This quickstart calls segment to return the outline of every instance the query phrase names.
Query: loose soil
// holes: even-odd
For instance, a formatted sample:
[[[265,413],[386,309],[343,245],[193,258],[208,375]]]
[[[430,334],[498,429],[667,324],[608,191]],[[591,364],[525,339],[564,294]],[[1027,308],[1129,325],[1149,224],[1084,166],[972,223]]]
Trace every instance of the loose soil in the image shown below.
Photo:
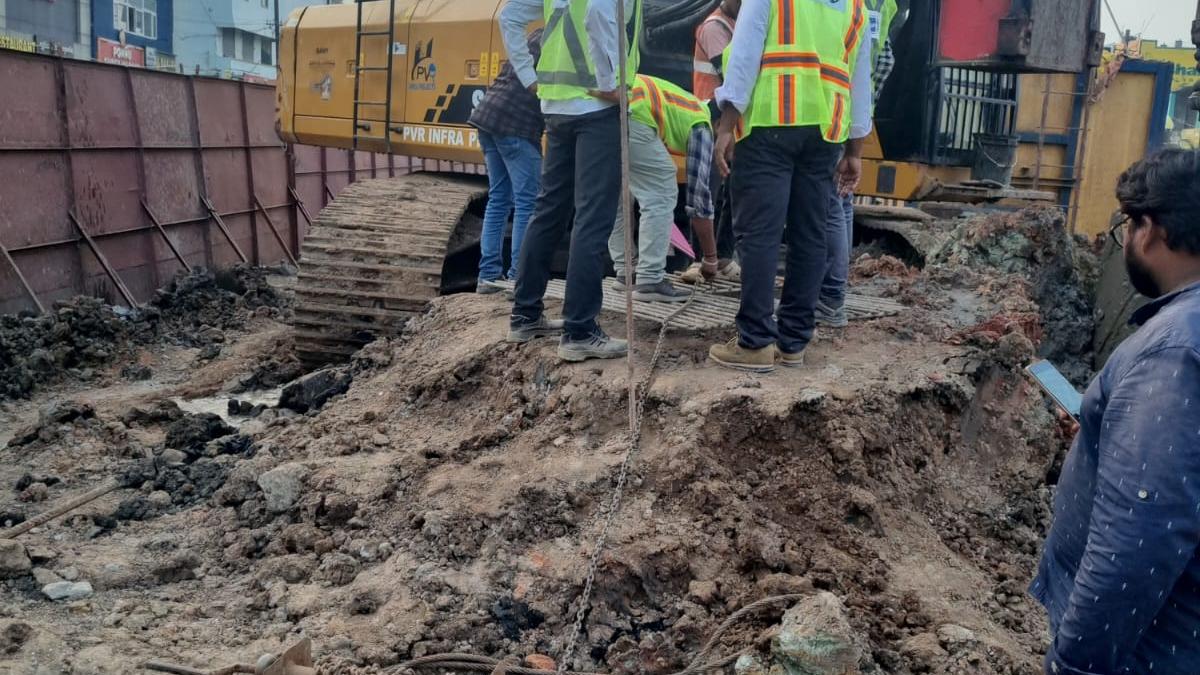
[[[347,392],[302,415],[286,409],[210,417],[174,400],[249,398],[294,376],[285,325],[244,308],[245,326],[227,329],[220,356],[198,362],[202,347],[158,341],[98,373],[103,387],[68,381],[1,406],[0,519],[17,521],[113,476],[131,486],[21,537],[36,570],[0,582],[0,670],[17,673],[132,673],[151,657],[205,668],[256,660],[308,636],[325,673],[377,673],[410,658],[451,650],[494,656],[562,653],[608,497],[627,448],[627,383],[625,362],[562,364],[549,340],[517,346],[504,343],[508,309],[502,297],[463,295],[439,299],[396,340],[374,342],[338,372],[354,379]],[[1059,326],[1088,321],[1087,276],[1077,261],[1051,265],[1064,236],[1023,236],[1035,263],[1011,267],[969,257],[932,257],[923,271],[873,256],[855,262],[856,290],[904,301],[906,313],[820,333],[805,367],[755,377],[714,367],[704,359],[707,346],[730,335],[671,332],[649,394],[642,446],[598,574],[575,668],[663,675],[685,667],[713,629],[738,608],[772,594],[830,592],[842,602],[862,673],[1038,673],[1048,634],[1042,611],[1025,593],[1049,518],[1049,493],[1067,442],[1042,398],[1019,369],[1055,341]],[[1054,232],[1054,216],[1039,211],[942,223],[954,242],[997,229],[995,218],[1010,218],[1027,233]],[[52,577],[90,582],[91,597],[52,603],[39,590]],[[746,647],[780,618],[769,612],[730,635],[723,654]],[[637,366],[645,373],[656,328],[639,324]],[[150,381],[123,381],[119,370],[135,361],[153,370]],[[1049,273],[1063,293],[1045,293]],[[605,315],[605,324],[617,333],[620,317]]]

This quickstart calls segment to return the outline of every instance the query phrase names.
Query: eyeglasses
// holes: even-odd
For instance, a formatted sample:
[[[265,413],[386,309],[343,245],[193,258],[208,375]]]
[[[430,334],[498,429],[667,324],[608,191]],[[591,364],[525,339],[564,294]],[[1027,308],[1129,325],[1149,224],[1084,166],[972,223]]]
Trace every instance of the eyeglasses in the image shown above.
[[[1128,226],[1132,223],[1132,218],[1128,215],[1120,211],[1115,212],[1110,220],[1110,225],[1109,234],[1113,241],[1119,249],[1123,249]]]

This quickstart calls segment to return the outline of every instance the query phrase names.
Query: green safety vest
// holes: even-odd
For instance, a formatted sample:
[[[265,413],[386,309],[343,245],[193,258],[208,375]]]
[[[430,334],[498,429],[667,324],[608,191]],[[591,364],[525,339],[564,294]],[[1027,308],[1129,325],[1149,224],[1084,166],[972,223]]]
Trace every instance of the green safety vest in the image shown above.
[[[873,39],[872,56],[872,67],[876,64],[881,53],[884,43],[888,38],[893,20],[898,12],[897,0],[863,0],[868,12],[868,24],[869,36]]]
[[[850,92],[853,66],[863,40],[867,38],[867,13],[862,0],[772,0],[764,51],[750,102],[736,130],[737,139],[742,140],[758,127],[788,127],[819,126],[826,142],[844,143],[849,136],[851,117]],[[732,49],[727,49],[725,56],[727,61]]]
[[[585,21],[589,0],[544,0],[544,13],[545,27],[541,54],[537,67],[539,98],[543,100],[561,100],[590,99],[588,91],[597,89],[595,70],[589,50]],[[633,17],[626,17],[634,22],[634,32],[630,38],[627,65],[627,82],[632,84],[639,66],[639,41],[642,25],[642,1],[636,0]]]
[[[655,129],[667,148],[672,154],[685,155],[692,130],[699,124],[711,128],[711,116],[706,106],[692,94],[670,82],[657,78],[639,74],[630,95],[630,114],[631,118]]]

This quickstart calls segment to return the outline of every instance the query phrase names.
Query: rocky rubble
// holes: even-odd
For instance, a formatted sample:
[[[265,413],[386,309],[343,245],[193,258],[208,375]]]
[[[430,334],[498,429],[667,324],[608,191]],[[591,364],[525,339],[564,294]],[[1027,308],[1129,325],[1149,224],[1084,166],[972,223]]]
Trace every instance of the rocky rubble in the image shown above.
[[[281,317],[291,301],[267,285],[268,270],[240,265],[216,272],[199,269],[179,275],[144,306],[135,310],[108,305],[99,299],[82,297],[58,303],[44,316],[0,316],[0,399],[26,397],[38,387],[65,377],[91,382],[135,347],[164,339],[207,350],[209,359],[219,355],[225,331],[242,326],[251,312],[260,311]],[[120,371],[123,378],[137,380],[149,377],[142,368],[127,366]]]

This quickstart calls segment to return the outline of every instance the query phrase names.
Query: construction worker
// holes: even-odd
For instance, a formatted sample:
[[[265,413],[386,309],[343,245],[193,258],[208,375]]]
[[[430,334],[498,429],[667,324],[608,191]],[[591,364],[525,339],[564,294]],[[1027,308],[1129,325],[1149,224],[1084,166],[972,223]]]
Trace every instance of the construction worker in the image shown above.
[[[827,267],[816,309],[816,320],[819,325],[840,328],[849,325],[845,304],[849,273],[850,253],[853,246],[854,186],[842,186],[832,195],[827,225]],[[868,13],[868,33],[871,44],[873,100],[877,102],[884,84],[894,67],[895,61],[889,34],[898,10],[895,0],[863,0]]]
[[[826,221],[836,172],[840,185],[856,184],[861,171],[862,139],[869,133],[871,112],[870,49],[860,49],[865,42],[867,17],[861,0],[743,0],[724,72],[724,83],[715,93],[722,110],[716,150],[722,173],[731,176],[735,236],[742,269],[741,299],[737,322],[738,337],[710,349],[710,358],[724,366],[758,372],[774,370],[777,355],[785,366],[802,366],[805,350],[814,335],[814,312],[826,266]],[[786,276],[776,319],[774,292],[781,238],[787,243]]]
[[[517,343],[562,333],[557,354],[567,361],[620,357],[628,352],[627,342],[607,336],[596,321],[602,305],[606,245],[620,202],[620,119],[618,85],[621,29],[630,36],[626,79],[632,85],[640,59],[637,46],[641,25],[641,0],[623,0],[628,25],[621,27],[617,19],[617,0],[509,0],[500,14],[500,26],[508,55],[522,84],[539,95],[548,133],[541,188],[521,249],[508,340]],[[543,299],[555,250],[569,228],[571,235],[562,323],[545,318]],[[535,65],[524,38],[531,23],[545,21],[541,56]]]
[[[716,88],[722,84],[721,72],[723,55],[732,38],[742,0],[725,0],[696,28],[693,68],[693,92],[697,98],[710,104],[714,129],[719,121],[719,107],[711,104]],[[728,183],[715,167],[710,173],[712,182],[710,190],[716,201],[716,222],[718,261],[718,279],[740,281],[740,269],[734,258],[734,245]],[[698,261],[681,275],[681,280],[687,283],[698,284],[703,280],[702,263]]]
[[[535,204],[540,184],[544,123],[538,98],[521,83],[511,62],[506,62],[470,116],[469,123],[479,130],[479,139],[484,155],[489,184],[488,201],[485,210],[480,241],[481,255],[476,292],[480,294],[494,294],[504,290],[491,282],[504,278],[514,278],[522,241]],[[505,228],[511,211],[513,215],[510,264],[506,275],[503,263],[503,248]],[[534,59],[540,57],[542,32],[539,28],[528,35],[527,46]]]
[[[713,136],[708,109],[699,99],[671,82],[639,74],[630,95],[630,188],[640,208],[638,232],[639,251],[633,297],[640,301],[673,302],[685,301],[692,293],[673,286],[665,275],[677,195],[676,168],[672,156],[685,156],[688,180],[686,209],[704,252],[701,272],[708,278],[715,276],[718,269],[717,249],[713,228],[714,207],[710,187],[710,175],[713,159]],[[626,258],[623,214],[619,213],[608,246],[615,267],[617,289],[624,291]]]

